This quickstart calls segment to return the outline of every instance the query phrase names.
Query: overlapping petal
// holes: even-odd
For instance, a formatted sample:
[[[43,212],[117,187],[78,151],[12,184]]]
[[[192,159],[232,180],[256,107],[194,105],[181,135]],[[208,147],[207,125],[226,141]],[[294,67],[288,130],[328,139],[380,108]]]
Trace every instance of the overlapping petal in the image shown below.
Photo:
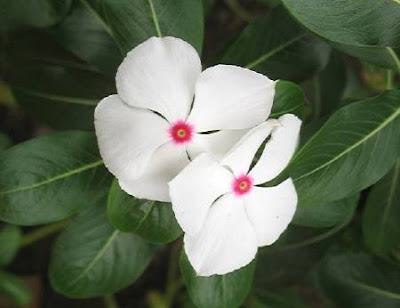
[[[250,173],[250,175],[253,179],[256,185],[269,181],[276,177],[287,165],[295,152],[299,139],[299,133],[301,125],[301,120],[294,115],[290,114],[286,114],[279,118],[280,126],[275,128],[272,132],[270,140],[266,144],[263,152],[260,158]]]
[[[247,215],[257,235],[258,246],[262,246],[269,245],[275,242],[286,228],[293,218],[297,204],[297,195],[293,181],[289,178],[277,186],[273,187],[253,187],[253,191],[243,198],[245,205]]]
[[[122,102],[118,95],[112,95],[102,100],[95,109],[95,126],[100,152],[106,166],[117,178],[134,179],[140,177],[148,166],[149,161],[155,150],[170,139],[167,133],[168,124],[166,120],[152,112],[131,107]]]
[[[233,194],[227,194],[219,199],[211,208],[203,227],[198,235],[192,236],[186,233],[184,237],[185,251],[189,260],[198,275],[203,276],[210,276],[215,274],[222,275],[238,269],[250,263],[255,257],[257,250],[257,243],[255,231],[247,218],[242,199],[234,197]]]
[[[152,37],[129,52],[127,56],[119,67],[116,77],[116,82],[118,93],[124,102],[132,106],[153,110],[158,112],[171,122],[178,120],[183,120],[187,118],[194,96],[195,84],[201,72],[201,64],[200,59],[195,49],[188,43],[180,39],[172,37],[166,37],[160,38]]]
[[[145,171],[142,176],[136,179],[132,179],[121,177],[119,179],[119,183],[122,189],[128,193],[138,198],[168,202],[170,199],[168,188],[168,183],[190,162],[184,147],[177,147],[170,143],[166,143],[157,149],[152,156]]]
[[[263,75],[247,69],[231,65],[217,65],[202,72],[196,84],[195,97],[192,110],[188,118],[189,122],[194,124],[197,132],[201,132],[225,129],[244,129],[253,127],[268,118],[272,105],[275,92],[275,83],[267,77]]]
[[[239,176],[247,173],[250,167],[256,153],[264,141],[269,135],[271,132],[279,123],[278,121],[273,119],[264,122],[254,128],[244,135],[221,160],[221,164],[226,166],[230,168],[236,176]]]
[[[206,218],[208,210],[216,199],[231,190],[231,183],[233,179],[233,174],[223,167],[208,154],[202,154],[195,159],[174,178],[169,184],[170,190],[169,190],[174,212],[178,222],[182,228],[187,234],[196,235],[202,227]]]
[[[220,159],[249,131],[246,129],[239,130],[222,130],[208,134],[201,134],[195,133],[192,142],[187,145],[187,150],[189,155],[192,159],[196,157],[202,153],[207,153],[212,155],[216,159]]]

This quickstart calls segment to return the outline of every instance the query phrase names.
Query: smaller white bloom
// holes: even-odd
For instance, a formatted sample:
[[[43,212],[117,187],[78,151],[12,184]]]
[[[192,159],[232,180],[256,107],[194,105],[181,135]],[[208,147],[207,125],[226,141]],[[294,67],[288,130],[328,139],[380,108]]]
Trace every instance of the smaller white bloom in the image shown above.
[[[184,240],[185,251],[191,264],[199,276],[223,275],[243,267],[253,260],[259,247],[274,243],[292,220],[297,206],[297,194],[291,178],[274,187],[262,187],[256,186],[273,179],[286,167],[294,153],[298,142],[301,122],[295,115],[287,114],[276,120],[267,120],[251,130],[219,161],[206,153],[199,155],[169,183],[171,200],[176,218],[185,233]],[[250,171],[251,165],[257,151],[269,136],[259,160]]]
[[[142,43],[129,52],[119,68],[116,77],[117,94],[104,98],[97,106],[95,112],[95,127],[101,155],[107,168],[119,181],[121,188],[131,195],[142,198],[169,202],[168,183],[198,154],[206,152],[220,157],[249,130],[269,117],[275,91],[275,82],[259,73],[243,68],[231,65],[219,65],[202,70],[199,56],[194,48],[183,40],[172,37],[157,38],[153,37]]]

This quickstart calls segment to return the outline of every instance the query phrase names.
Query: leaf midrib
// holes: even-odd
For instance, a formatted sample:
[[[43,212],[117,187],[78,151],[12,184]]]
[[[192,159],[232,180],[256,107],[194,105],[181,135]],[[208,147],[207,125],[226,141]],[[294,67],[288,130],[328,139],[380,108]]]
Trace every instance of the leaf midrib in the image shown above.
[[[12,87],[17,90],[25,93],[25,94],[34,96],[40,98],[57,101],[70,104],[75,104],[89,106],[96,106],[99,100],[87,99],[83,98],[66,96],[53,94],[46,93],[37,91],[33,91],[22,87],[14,86]]]
[[[376,128],[364,137],[341,153],[323,164],[307,173],[300,176],[301,177],[294,178],[294,182],[309,176],[328,166],[356,148],[361,145],[380,131],[396,118],[400,113],[400,107],[398,108],[397,108],[395,112]],[[311,142],[318,134],[318,132],[314,137],[309,140],[305,146],[303,146],[303,149],[306,148],[307,144]],[[296,156],[298,157],[302,151],[300,150]]]
[[[114,230],[113,232],[104,244],[103,244],[98,252],[91,261],[84,269],[70,284],[72,286],[75,284],[87,274],[100,259],[104,254],[108,248],[112,243],[117,235],[119,234],[119,230]]]
[[[144,214],[142,218],[140,220],[134,231],[137,232],[140,228],[144,222],[145,221],[152,210],[155,204],[155,201],[152,201],[152,202],[147,210]]]
[[[393,61],[397,68],[397,71],[400,72],[400,60],[399,58],[394,51],[393,48],[389,47],[385,47],[386,50],[389,54],[393,60]]]
[[[398,294],[388,291],[377,288],[366,284],[354,279],[347,278],[342,278],[344,282],[345,281],[356,286],[369,291],[376,294],[390,298],[399,300],[400,298],[400,294]]]
[[[50,184],[58,180],[60,180],[74,175],[99,166],[104,164],[102,160],[99,160],[94,162],[69,171],[55,176],[44,180],[34,184],[25,186],[18,187],[13,189],[4,191],[0,191],[0,196],[3,195],[14,193],[22,191],[30,190],[46,185]]]
[[[148,0],[148,1],[150,8],[152,16],[154,27],[155,25],[156,34],[157,32],[158,37],[162,37],[162,33],[160,27],[158,18],[155,10],[153,1],[152,0]]]
[[[246,68],[251,69],[255,67],[261,63],[264,62],[287,47],[304,37],[307,34],[303,33],[301,34],[296,36],[290,40],[274,48],[251,62],[245,66]]]

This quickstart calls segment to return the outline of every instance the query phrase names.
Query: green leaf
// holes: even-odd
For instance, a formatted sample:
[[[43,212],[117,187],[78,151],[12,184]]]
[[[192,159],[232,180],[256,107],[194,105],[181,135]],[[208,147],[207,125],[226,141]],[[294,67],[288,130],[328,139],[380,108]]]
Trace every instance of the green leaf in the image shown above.
[[[91,12],[102,22],[105,29],[115,40],[122,51],[126,53],[142,42],[153,36],[172,36],[181,38],[193,45],[199,53],[201,53],[203,40],[203,30],[204,26],[203,15],[203,6],[202,1],[196,0],[121,0],[117,1],[111,0],[82,0]]]
[[[293,219],[293,223],[304,226],[319,228],[327,227],[331,227],[339,224],[352,217],[358,204],[359,198],[359,194],[343,199],[334,201],[327,203],[316,204],[309,206],[305,204],[298,208]]]
[[[291,82],[281,80],[277,82],[275,90],[276,90],[272,109],[270,117],[277,118],[284,114],[289,113],[297,115],[300,119],[304,117],[304,104],[305,100],[303,91],[299,86]]]
[[[203,277],[197,276],[194,270],[190,264],[185,253],[182,251],[180,259],[180,267],[184,282],[188,290],[189,295],[194,304],[199,308],[230,308],[239,307],[245,300],[250,290],[252,283],[255,265],[254,261],[245,267],[231,273],[224,275],[217,275],[209,277]]]
[[[77,2],[74,6],[71,14],[60,24],[51,30],[52,38],[79,58],[106,73],[115,76],[116,71],[123,58],[122,52],[118,48],[112,36],[105,29],[101,21],[84,6],[81,2]]]
[[[340,307],[347,308],[373,308],[377,307],[394,308],[399,307],[400,293],[400,269],[399,265],[375,257],[359,254],[345,254],[326,258],[319,268],[319,282],[327,296]]]
[[[304,83],[303,87],[305,90],[306,96],[313,106],[313,117],[316,119],[328,115],[337,109],[342,99],[346,85],[346,68],[340,53],[335,51],[331,53],[330,60],[324,70],[319,73],[312,79]]]
[[[10,147],[11,145],[11,141],[6,134],[0,132],[0,151],[2,151]]]
[[[0,271],[0,295],[4,295],[6,297],[10,299],[19,305],[24,306],[30,303],[32,299],[32,295],[28,287],[19,279],[15,276],[4,271]]]
[[[378,254],[386,254],[400,245],[400,226],[399,222],[400,212],[400,158],[395,165],[386,176],[379,181],[372,189],[368,197],[365,209],[363,214],[362,229],[366,245],[374,252]]]
[[[295,18],[303,25],[315,33],[331,41],[345,44],[361,46],[382,46],[387,47],[400,46],[400,26],[399,22],[400,16],[400,2],[397,0],[282,0],[284,4]]]
[[[247,27],[239,37],[227,50],[220,61],[222,63],[244,66],[266,75],[273,79],[284,79],[298,81],[307,79],[325,67],[327,63],[330,49],[327,44],[309,36],[289,15],[281,5],[270,14],[266,16],[259,17]]]
[[[305,308],[309,307],[302,297],[297,293],[293,290],[288,288],[289,289],[281,289],[272,291],[260,292],[258,293],[252,298],[251,305],[252,308]]]
[[[92,133],[74,131],[59,133],[34,139],[20,144],[0,153],[0,219],[18,225],[37,225],[61,220],[70,216],[82,209],[94,203],[107,193],[111,177],[103,165],[98,152],[96,136]]]
[[[296,154],[282,176],[290,175],[293,179],[299,196],[299,207],[326,203],[347,197],[356,193],[373,184],[386,174],[400,153],[400,139],[398,135],[400,128],[400,91],[388,91],[379,96],[347,105],[335,113],[325,124]]]
[[[343,51],[366,62],[387,68],[395,70],[400,73],[400,48],[382,47],[370,46],[364,47],[348,45],[340,44],[333,44],[334,47]]]
[[[35,32],[25,34],[10,42],[7,48],[7,59],[9,63],[6,77],[18,102],[35,118],[57,129],[82,129],[86,130],[94,128],[94,110],[98,102],[107,95],[116,93],[114,77],[107,76],[97,71],[62,49],[46,35]]]
[[[56,1],[52,0],[14,0],[10,1],[6,0],[1,0],[0,5],[1,9],[0,14],[0,32],[4,32],[14,30],[19,30],[32,27],[37,28],[42,28],[51,26],[63,18],[68,12],[71,5],[71,0]]]
[[[12,261],[18,251],[19,246],[21,241],[22,233],[19,227],[11,225],[6,225],[0,229],[0,267],[7,265]]]
[[[254,280],[254,289],[261,292],[298,283],[302,281],[307,273],[321,260],[324,255],[326,250],[335,238],[337,234],[350,222],[346,221],[341,224],[332,228],[314,228],[291,225],[288,228],[281,236],[278,241],[271,246],[264,247],[259,250],[257,257],[257,263]]]
[[[91,207],[78,217],[60,234],[53,247],[50,264],[49,274],[50,282],[56,291],[70,297],[77,298],[86,298],[115,293],[133,283],[141,274],[150,262],[153,252],[153,248],[138,236],[131,233],[123,233],[115,229],[108,223],[104,199],[96,205]]]
[[[122,191],[116,179],[110,189],[108,200],[108,216],[111,223],[116,229],[127,232],[133,232],[139,235],[149,241],[157,243],[167,243],[173,241],[181,235],[182,231],[176,220],[170,203],[139,199],[133,197]]]

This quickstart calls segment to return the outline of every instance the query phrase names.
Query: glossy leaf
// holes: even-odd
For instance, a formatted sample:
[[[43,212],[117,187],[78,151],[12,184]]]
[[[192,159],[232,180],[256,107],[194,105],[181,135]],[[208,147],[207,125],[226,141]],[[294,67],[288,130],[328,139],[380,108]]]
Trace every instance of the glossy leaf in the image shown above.
[[[346,44],[361,46],[400,46],[400,25],[398,22],[400,18],[400,2],[396,0],[293,0],[282,0],[284,4],[295,18],[303,25],[315,33],[331,41]]]
[[[293,223],[302,226],[320,228],[332,227],[339,224],[352,217],[357,206],[360,197],[358,194],[347,198],[326,203],[316,204],[309,206],[305,204],[297,209],[296,213],[293,219]]]
[[[65,49],[70,51],[79,58],[106,73],[115,76],[116,71],[123,58],[123,54],[118,48],[113,38],[98,18],[85,6],[81,2],[77,2],[72,11],[64,21],[51,30],[52,38],[63,46]]]
[[[28,304],[32,301],[32,296],[30,291],[28,287],[18,278],[12,274],[2,271],[0,271],[0,296],[5,296],[19,305],[23,306]]]
[[[152,200],[137,199],[127,194],[121,190],[117,181],[115,180],[110,190],[108,200],[108,216],[112,225],[119,230],[127,232],[133,232],[139,235],[149,241],[159,243],[167,243],[173,241],[181,235],[182,231],[177,222],[170,203],[154,201]]]
[[[390,169],[400,152],[400,139],[398,135],[400,128],[400,91],[388,91],[383,94],[373,98],[347,105],[335,113],[326,123],[295,155],[283,176],[290,175],[294,180],[299,197],[299,207],[325,203],[341,199],[356,193],[378,181]]]
[[[257,292],[262,292],[277,288],[300,283],[317,262],[321,260],[324,255],[326,250],[335,238],[338,233],[350,222],[346,221],[341,224],[333,228],[314,228],[291,225],[288,228],[281,236],[278,241],[271,246],[264,247],[259,250],[257,257],[257,262],[254,280],[254,287]]]
[[[344,254],[326,258],[320,267],[319,272],[319,281],[325,293],[338,307],[349,308],[373,308],[377,307],[396,308],[399,306],[400,294],[400,269],[399,265],[379,258],[360,254]]]
[[[53,247],[50,264],[49,275],[51,284],[56,291],[70,297],[79,298],[93,297],[113,293],[122,289],[133,283],[141,274],[147,266],[152,258],[153,248],[138,236],[131,233],[123,233],[115,229],[108,223],[104,199],[96,205],[91,207],[73,221],[60,235]]]
[[[253,262],[241,269],[225,275],[216,275],[209,277],[204,277],[196,276],[195,272],[189,262],[183,250],[180,259],[180,267],[184,282],[188,290],[189,295],[194,304],[199,308],[230,308],[239,307],[245,300],[250,290],[252,284],[255,262]]]
[[[16,254],[19,248],[21,239],[22,233],[19,227],[11,225],[6,225],[0,229],[0,267],[7,265],[12,261]]]
[[[140,43],[153,36],[172,36],[181,38],[193,45],[199,53],[201,53],[203,38],[203,6],[201,1],[197,0],[121,0],[117,1],[109,0],[82,0],[88,9],[100,19],[107,32],[113,37],[124,54]]]
[[[387,175],[376,184],[372,189],[368,197],[365,209],[363,215],[363,233],[366,245],[374,252],[378,254],[386,254],[400,245],[400,226],[399,222],[400,212],[400,160],[397,160],[397,162]]]
[[[291,82],[281,80],[277,82],[275,89],[276,90],[272,109],[270,117],[277,118],[284,114],[289,113],[297,115],[300,119],[304,117],[304,105],[305,101],[304,94],[301,88],[297,85]]]
[[[18,145],[0,153],[0,219],[18,225],[37,225],[61,220],[94,203],[106,194],[110,181],[110,176],[103,165],[98,152],[96,137],[93,133],[79,132],[64,132],[34,139]]]
[[[49,27],[49,26],[53,25],[62,19],[68,12],[71,5],[71,0],[56,1],[50,0],[31,0],[27,1],[23,0],[14,0],[10,1],[6,0],[1,0],[0,3],[1,10],[0,15],[0,32],[4,32],[14,30],[19,30],[32,27],[37,28]]]
[[[94,109],[98,102],[106,96],[116,92],[114,78],[100,73],[56,45],[47,35],[39,34],[35,32],[24,35],[10,42],[7,48],[7,58],[9,62],[6,73],[7,80],[10,84],[17,101],[35,118],[57,129],[94,129],[93,120]]]
[[[283,7],[279,7],[266,16],[259,17],[247,27],[239,37],[227,50],[220,61],[221,63],[234,64],[247,67],[266,75],[273,79],[284,79],[298,81],[307,79],[325,67],[327,63],[330,50],[329,46],[325,43],[307,35],[304,29],[300,27],[284,9]]]

